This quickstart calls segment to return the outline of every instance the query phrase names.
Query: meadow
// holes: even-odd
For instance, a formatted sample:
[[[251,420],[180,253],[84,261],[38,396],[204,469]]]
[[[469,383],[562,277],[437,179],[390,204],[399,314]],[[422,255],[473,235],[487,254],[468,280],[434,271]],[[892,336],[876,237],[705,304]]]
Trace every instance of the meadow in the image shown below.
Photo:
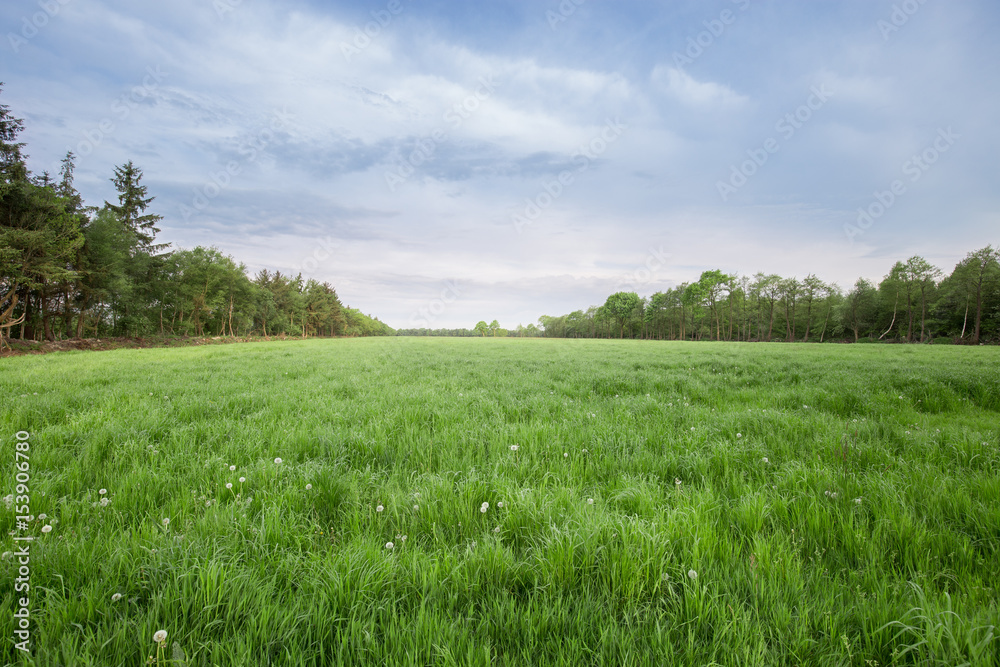
[[[19,528],[10,496],[0,519],[0,552],[16,551],[15,535],[30,535],[31,658],[14,648],[17,560],[5,553],[1,573],[0,663],[93,666],[158,664],[189,665],[1000,665],[998,583],[1000,549],[1000,349],[987,347],[690,343],[603,340],[383,338],[292,341],[189,348],[74,352],[0,359],[0,430],[4,443],[4,494],[15,494],[15,434],[30,434],[30,523]]]

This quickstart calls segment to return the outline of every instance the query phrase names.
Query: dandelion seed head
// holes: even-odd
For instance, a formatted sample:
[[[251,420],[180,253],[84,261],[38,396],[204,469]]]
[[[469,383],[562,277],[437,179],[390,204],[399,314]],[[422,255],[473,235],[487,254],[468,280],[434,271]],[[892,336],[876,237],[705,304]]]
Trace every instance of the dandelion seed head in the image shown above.
[[[416,512],[416,510],[419,510],[419,505],[415,504],[414,506],[413,504],[413,508]]]
[[[564,452],[564,458],[568,458],[568,452]]]
[[[246,480],[246,478],[241,476],[239,479],[239,481],[241,484],[245,482]]]
[[[154,642],[158,643],[162,643],[166,641],[167,635],[167,630],[158,630],[153,636]]]
[[[742,438],[742,434],[738,432],[737,434],[736,432],[736,436],[739,440],[739,438]]]
[[[305,487],[307,491],[312,489],[312,485],[311,483],[307,483]]]
[[[691,569],[690,569],[687,574],[688,578],[692,580],[693,580],[697,579],[698,575],[698,574],[695,570]]]
[[[164,518],[162,519],[162,523],[164,526],[168,526],[170,522],[170,519],[168,518]]]
[[[854,499],[855,504],[859,504],[859,506],[862,502],[862,498],[860,497]]]
[[[47,518],[47,514],[43,513],[42,513],[38,515],[38,520],[43,521]]]
[[[226,488],[231,490],[233,486],[233,484],[231,483],[226,483]]]
[[[498,534],[499,532],[500,534],[500,527],[498,526],[497,525],[494,529],[494,533]]]
[[[511,451],[518,451],[519,447],[519,445],[515,444],[516,445],[511,445],[510,448]]]
[[[394,548],[394,543],[390,541],[391,542],[387,542],[385,546],[386,549],[391,550]]]
[[[229,468],[230,471],[234,471],[236,470],[236,466],[234,465],[230,465]]]
[[[768,457],[763,457],[762,460],[762,462],[766,464],[770,462],[769,461]]]
[[[587,500],[587,504],[589,505],[593,505],[594,503],[594,499],[592,498],[588,498]]]
[[[121,599],[122,595],[120,593],[116,593],[112,595],[111,599],[114,603],[115,602]]]
[[[680,486],[682,483],[682,482],[679,478],[675,478],[675,484],[676,486]]]
[[[52,526],[50,525],[46,525],[41,528],[42,533],[48,533],[52,530]]]
[[[499,508],[503,508],[504,506],[504,502],[502,501],[498,501],[497,506]]]
[[[279,457],[278,457],[274,459],[274,463],[276,464],[280,464],[282,463],[282,459]]]
[[[107,490],[103,488],[98,491],[99,495],[103,495],[102,496],[107,494]]]
[[[383,505],[379,504],[378,506],[377,504],[376,511],[378,512],[382,512],[384,509]]]

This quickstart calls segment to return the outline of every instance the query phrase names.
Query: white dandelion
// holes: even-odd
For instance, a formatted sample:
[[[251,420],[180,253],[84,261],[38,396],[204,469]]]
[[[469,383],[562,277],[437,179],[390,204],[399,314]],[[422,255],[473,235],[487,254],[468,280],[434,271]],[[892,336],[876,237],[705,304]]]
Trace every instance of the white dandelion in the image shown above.
[[[312,487],[311,483],[307,483],[305,488],[306,488],[307,491],[312,489]],[[242,482],[242,479],[241,480]]]
[[[102,496],[107,494],[107,490],[103,488],[99,490],[99,495],[103,495]]]
[[[232,483],[226,483],[226,488],[230,490],[232,489],[233,485]]]
[[[693,580],[697,579],[698,575],[699,574],[695,571],[696,570],[690,569],[687,574],[688,577],[692,580]]]
[[[588,505],[593,505],[594,503],[594,499],[592,498],[588,498],[587,501]]]
[[[280,464],[282,463],[282,459],[279,457],[274,459],[274,463],[276,464]]]
[[[153,635],[153,639],[155,643],[165,643],[167,636],[167,630],[159,630]]]
[[[162,523],[165,527],[169,525],[170,521],[170,519],[168,518],[163,518],[162,521]]]
[[[498,526],[496,526],[493,532],[497,534],[501,533],[500,532],[500,527]]]
[[[241,476],[239,479],[239,481],[241,484],[245,482],[246,480],[246,478]]]
[[[516,445],[511,445],[510,448],[511,451],[518,451],[519,447],[519,445],[518,445],[514,444]]]
[[[498,501],[497,506],[499,508],[503,508],[504,506],[504,505],[503,501]]]
[[[229,468],[230,471],[234,471],[236,470],[236,466],[234,465],[230,465]]]
[[[52,526],[50,525],[46,525],[42,527],[41,532],[44,533],[48,533],[52,530]]]
[[[739,440],[739,438],[742,438],[742,434],[738,432],[737,434],[736,432],[736,436]]]
[[[112,595],[111,600],[114,602],[116,602],[122,598],[122,594],[118,593],[116,593]]]
[[[376,511],[378,512],[382,512],[384,509],[383,505],[379,504],[378,506],[377,504]]]
[[[394,543],[390,541],[391,542],[387,542],[385,546],[386,549],[391,550],[394,548]]]
[[[767,457],[763,457],[762,460],[763,463],[767,464],[769,463],[769,459]]]

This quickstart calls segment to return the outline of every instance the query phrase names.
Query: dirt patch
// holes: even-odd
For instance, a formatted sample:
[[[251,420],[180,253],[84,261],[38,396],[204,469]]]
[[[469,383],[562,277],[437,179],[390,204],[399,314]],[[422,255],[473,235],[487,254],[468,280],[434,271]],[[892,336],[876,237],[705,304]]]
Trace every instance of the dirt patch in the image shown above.
[[[5,339],[5,348],[0,353],[0,357],[15,356],[30,354],[43,354],[75,350],[102,351],[120,349],[179,347],[246,342],[258,342],[274,340],[293,340],[297,338],[277,337],[260,338],[232,337],[155,337],[150,338],[130,337],[110,337],[108,338],[68,339],[53,341],[24,341],[16,339]]]

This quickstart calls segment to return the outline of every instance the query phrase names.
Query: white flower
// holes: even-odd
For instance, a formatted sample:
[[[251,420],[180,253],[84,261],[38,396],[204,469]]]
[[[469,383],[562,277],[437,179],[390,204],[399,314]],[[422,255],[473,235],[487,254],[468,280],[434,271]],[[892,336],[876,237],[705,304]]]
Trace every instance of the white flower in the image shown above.
[[[101,507],[107,506],[110,502],[111,501],[107,498],[101,498],[100,503]]]
[[[419,505],[415,504],[414,506],[413,504],[413,508],[416,512],[416,510],[419,510]]]
[[[164,526],[168,526],[170,522],[170,519],[168,518],[164,518],[162,519],[162,523]]]
[[[407,535],[403,535],[402,534],[401,541],[405,542],[407,538]]]
[[[584,454],[588,453],[588,451],[585,447],[582,451],[583,454],[584,452]]]
[[[489,503],[487,502],[483,502],[480,508],[480,512],[482,513],[486,513],[489,508]]]
[[[107,490],[103,488],[99,490],[99,495],[106,495],[107,491]]]
[[[38,515],[38,519],[39,521],[43,521],[47,518],[47,514],[42,513]]]
[[[500,533],[500,527],[498,526],[497,525],[494,529],[494,533]]]
[[[42,533],[48,533],[52,530],[52,526],[50,525],[46,525],[41,528]]]
[[[116,593],[112,595],[111,599],[114,603],[115,602],[121,599],[122,595],[120,593]]]
[[[307,483],[305,488],[307,489],[305,490],[311,490],[312,488],[312,487],[311,483]],[[242,479],[241,480],[242,482]]]
[[[564,452],[564,458],[568,458],[568,452]]]
[[[233,483],[228,483],[224,486],[226,486],[226,488],[231,490],[233,485],[231,484]]]
[[[241,476],[239,479],[239,481],[241,484],[245,482],[246,478]]]
[[[690,579],[694,580],[697,579],[698,575],[696,571],[692,569],[688,571],[687,575]]]
[[[766,464],[769,463],[769,459],[767,457],[763,457],[762,460],[762,462]]]
[[[690,427],[691,432],[692,431],[695,431],[695,427],[691,426],[693,427]]]
[[[854,499],[855,504],[859,504],[859,506],[862,502],[862,498],[860,497]]]
[[[229,468],[230,471],[234,471],[236,470],[236,466],[234,465],[230,465]]]
[[[675,485],[679,487],[682,483],[681,479],[675,478]]]
[[[736,432],[736,436],[739,440],[739,438],[742,438],[742,434],[738,432],[737,434]]]
[[[282,463],[282,459],[279,457],[274,459],[274,463],[276,464],[280,464]]]
[[[379,504],[376,508],[377,513],[378,512],[382,512],[384,509],[383,505]]]
[[[514,444],[516,445],[511,445],[510,448],[511,451],[518,451],[519,447],[519,445],[518,445]]]
[[[155,643],[162,643],[166,641],[167,636],[167,632],[164,630],[159,630],[153,635],[153,639]]]
[[[390,550],[394,548],[394,545],[392,541],[386,543],[385,548]]]
[[[504,505],[503,501],[498,501],[497,506],[499,508],[503,508],[504,506]]]
[[[836,492],[831,492],[830,496],[832,499],[836,499],[838,497],[838,493]]]
[[[589,498],[588,497],[587,502],[589,505],[593,505],[594,504],[594,500],[593,498]]]

